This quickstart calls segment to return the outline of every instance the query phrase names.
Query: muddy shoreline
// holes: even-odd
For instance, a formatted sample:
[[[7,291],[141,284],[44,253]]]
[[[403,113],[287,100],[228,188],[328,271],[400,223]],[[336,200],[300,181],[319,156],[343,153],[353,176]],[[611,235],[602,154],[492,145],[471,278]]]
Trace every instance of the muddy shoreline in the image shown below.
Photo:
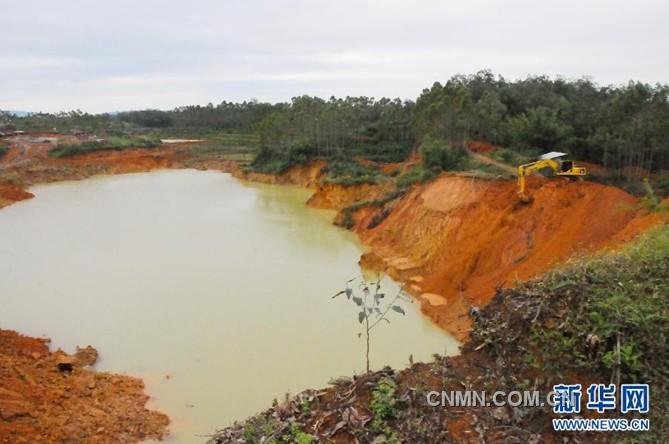
[[[91,370],[98,357],[97,351],[89,346],[78,350],[71,356],[60,350],[53,352],[49,350],[49,340],[27,337],[12,331],[0,330],[0,442],[9,444],[46,442],[115,443],[132,443],[147,439],[160,439],[165,436],[169,420],[167,416],[159,412],[149,410],[145,407],[148,397],[144,392],[144,384],[140,379]]]

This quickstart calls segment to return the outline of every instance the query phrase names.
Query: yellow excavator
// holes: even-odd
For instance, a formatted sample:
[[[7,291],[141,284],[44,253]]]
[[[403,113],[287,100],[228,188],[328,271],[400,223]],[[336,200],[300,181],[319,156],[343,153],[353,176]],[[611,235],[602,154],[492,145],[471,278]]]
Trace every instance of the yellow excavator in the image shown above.
[[[523,203],[529,203],[532,199],[525,194],[525,177],[545,168],[551,168],[557,176],[576,177],[582,177],[588,174],[585,167],[575,165],[572,160],[562,159],[568,154],[559,152],[551,152],[540,156],[537,161],[518,166],[518,193],[520,198]]]

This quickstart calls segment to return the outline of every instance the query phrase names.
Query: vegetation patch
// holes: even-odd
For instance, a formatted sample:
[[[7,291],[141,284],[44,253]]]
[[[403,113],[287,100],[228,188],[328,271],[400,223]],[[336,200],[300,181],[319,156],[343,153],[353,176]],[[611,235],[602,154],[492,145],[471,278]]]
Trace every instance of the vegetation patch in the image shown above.
[[[492,152],[489,156],[498,161],[513,167],[516,167],[531,162],[537,158],[541,153],[540,151],[536,150],[523,151],[509,148],[499,148]]]
[[[644,187],[645,193],[639,201],[639,207],[649,212],[665,212],[669,209],[667,203],[661,201],[660,197],[657,194],[649,179],[645,178],[642,183]]]
[[[385,176],[376,165],[364,165],[354,160],[348,160],[339,158],[329,162],[322,172],[326,173],[321,183],[330,184],[337,184],[345,186],[349,186],[363,184],[373,184],[377,183]]]
[[[352,150],[352,154],[377,162],[400,162],[405,161],[411,152],[411,140],[405,140],[400,142],[383,141],[372,144],[373,143],[366,143],[354,146]]]
[[[397,187],[401,189],[405,189],[410,187],[416,184],[425,183],[438,175],[434,171],[426,169],[423,164],[415,165],[405,173],[399,176],[397,182]]]
[[[397,383],[391,378],[383,378],[378,383],[372,392],[372,399],[370,405],[371,410],[373,414],[373,418],[372,427],[378,430],[382,430],[386,421],[395,417],[398,410],[398,402],[396,398]]]
[[[303,161],[307,159],[302,160],[302,156],[286,157],[266,151],[262,151],[257,155],[255,156],[247,168],[248,171],[266,174],[280,174]]]
[[[430,138],[423,143],[420,148],[421,160],[424,168],[436,174],[442,171],[449,171],[466,170],[469,166],[469,157],[465,149],[454,146],[442,139],[436,139]]]
[[[148,134],[152,137],[161,139],[170,138],[184,138],[205,139],[206,141],[194,146],[197,147],[207,145],[239,151],[256,153],[258,140],[255,135],[247,133],[234,133],[209,130],[208,131],[183,133],[178,136],[173,133],[168,133],[169,137],[163,131]]]
[[[89,141],[76,144],[67,144],[59,145],[48,151],[49,156],[57,158],[69,157],[82,154],[105,150],[120,150],[136,148],[152,148],[160,145],[160,141],[155,139],[151,139],[140,137],[122,137],[115,136],[102,140]]]
[[[0,159],[2,159],[9,151],[9,146],[2,144],[0,144]]]
[[[255,155],[255,150],[252,146],[241,144],[225,139],[224,140],[218,139],[207,139],[206,141],[198,143],[190,147],[191,151],[198,154],[208,154],[216,156],[243,155],[252,160]]]
[[[278,416],[271,417],[257,417],[245,423],[243,426],[236,429],[232,433],[220,432],[215,435],[207,442],[210,444],[220,444],[233,442],[244,444],[312,444],[318,442],[315,436],[304,431],[298,422]],[[300,398],[303,405],[309,399],[315,399],[310,395]],[[308,415],[309,411],[296,411],[303,415]],[[279,405],[276,401],[274,405]]]

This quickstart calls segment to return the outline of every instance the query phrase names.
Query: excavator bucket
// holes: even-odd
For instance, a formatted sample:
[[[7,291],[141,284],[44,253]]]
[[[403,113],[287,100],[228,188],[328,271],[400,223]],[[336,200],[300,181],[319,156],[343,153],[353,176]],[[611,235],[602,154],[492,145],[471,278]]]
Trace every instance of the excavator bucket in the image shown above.
[[[529,204],[533,202],[533,197],[529,196],[524,193],[518,193],[519,198],[521,203],[525,204]]]

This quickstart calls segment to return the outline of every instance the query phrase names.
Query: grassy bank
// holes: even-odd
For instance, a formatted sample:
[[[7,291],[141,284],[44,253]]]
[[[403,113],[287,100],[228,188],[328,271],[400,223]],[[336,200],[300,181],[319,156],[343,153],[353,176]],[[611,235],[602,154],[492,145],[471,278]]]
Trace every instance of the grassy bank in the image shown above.
[[[559,382],[649,383],[653,392],[649,417],[652,425],[651,432],[616,436],[615,441],[644,442],[660,442],[669,435],[668,404],[669,360],[669,228],[665,225],[619,253],[592,259],[583,258],[553,271],[542,279],[522,285],[515,289],[500,291],[493,302],[483,311],[465,353],[472,353],[481,344],[485,344],[486,354],[495,361],[513,364],[514,370],[508,372],[509,379],[535,384],[540,374],[544,390]],[[543,411],[537,420],[541,425],[548,419]]]
[[[414,364],[400,372],[391,369],[334,381],[331,387],[317,391],[307,391],[275,405],[263,413],[222,431],[212,439],[211,443],[311,442],[319,439],[324,442],[397,443],[473,442],[553,442],[564,438],[571,442],[662,442],[669,434],[669,389],[669,225],[655,230],[621,252],[590,258],[578,258],[538,279],[498,292],[490,305],[474,313],[475,323],[471,341],[463,346],[462,355],[455,358],[435,357],[435,362]],[[559,434],[552,429],[551,407],[495,407],[445,408],[427,406],[425,393],[432,390],[474,390],[492,393],[498,390],[537,390],[547,394],[557,383],[594,383],[647,383],[651,385],[650,431],[624,434]],[[607,416],[621,417],[618,411]],[[293,438],[298,432],[304,441]]]

